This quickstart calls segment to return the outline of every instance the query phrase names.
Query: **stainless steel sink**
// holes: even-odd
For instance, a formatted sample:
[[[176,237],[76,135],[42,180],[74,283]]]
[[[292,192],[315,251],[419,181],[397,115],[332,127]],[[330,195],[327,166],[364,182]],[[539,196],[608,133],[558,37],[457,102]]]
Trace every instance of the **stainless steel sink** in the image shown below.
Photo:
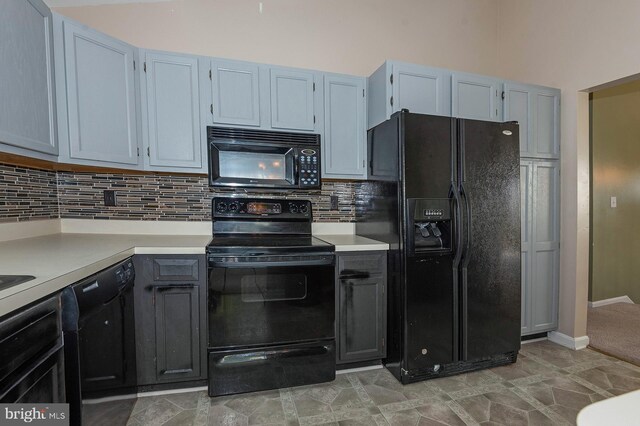
[[[0,275],[0,290],[3,290],[7,288],[33,280],[36,277],[29,275]]]

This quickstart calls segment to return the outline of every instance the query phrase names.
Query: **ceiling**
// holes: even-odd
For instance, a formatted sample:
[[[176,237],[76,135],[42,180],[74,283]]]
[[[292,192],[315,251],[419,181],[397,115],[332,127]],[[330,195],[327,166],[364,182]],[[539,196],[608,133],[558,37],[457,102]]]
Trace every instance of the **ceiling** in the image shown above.
[[[167,1],[171,0],[44,0],[48,6],[53,8],[58,7],[76,6],[99,5],[112,4],[135,3],[145,3]]]

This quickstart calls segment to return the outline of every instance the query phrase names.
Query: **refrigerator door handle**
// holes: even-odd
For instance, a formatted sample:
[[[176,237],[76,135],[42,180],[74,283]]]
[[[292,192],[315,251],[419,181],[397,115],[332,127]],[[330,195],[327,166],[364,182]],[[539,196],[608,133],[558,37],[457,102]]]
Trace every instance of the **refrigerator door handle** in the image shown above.
[[[453,262],[453,331],[453,362],[459,361],[460,334],[459,330],[460,324],[459,316],[460,312],[460,296],[459,273],[463,249],[462,215],[461,206],[461,198],[458,189],[457,182],[452,182],[451,189],[452,200],[454,204],[453,209],[454,214],[455,248],[455,252]]]
[[[463,226],[464,230],[466,234],[466,239],[464,245],[464,249],[462,255],[462,267],[465,268],[468,266],[470,259],[470,255],[472,240],[472,234],[471,230],[472,222],[472,211],[471,202],[467,191],[465,188],[463,181],[460,185],[460,194],[464,204],[465,214],[465,218],[466,220]]]

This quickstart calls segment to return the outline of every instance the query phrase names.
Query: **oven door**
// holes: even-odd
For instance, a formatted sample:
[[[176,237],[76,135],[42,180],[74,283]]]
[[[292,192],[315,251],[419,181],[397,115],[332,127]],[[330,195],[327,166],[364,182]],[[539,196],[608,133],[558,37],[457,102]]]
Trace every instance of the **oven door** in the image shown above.
[[[209,256],[208,306],[209,312],[209,347],[213,349],[274,345],[334,338],[334,303],[335,299],[334,280],[334,254],[321,255],[263,256],[231,257]]]
[[[297,188],[297,173],[295,169],[296,159],[296,149],[289,146],[273,145],[239,142],[210,142],[209,147],[209,182],[211,186],[232,187]]]

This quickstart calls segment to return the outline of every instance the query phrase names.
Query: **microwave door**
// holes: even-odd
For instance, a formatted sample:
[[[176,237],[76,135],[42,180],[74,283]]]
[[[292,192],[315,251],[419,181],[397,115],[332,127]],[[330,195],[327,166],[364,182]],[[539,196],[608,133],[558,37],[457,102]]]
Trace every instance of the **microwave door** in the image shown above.
[[[288,146],[272,146],[238,143],[211,142],[209,152],[209,177],[211,186],[234,187],[292,188],[296,186],[296,150]]]

